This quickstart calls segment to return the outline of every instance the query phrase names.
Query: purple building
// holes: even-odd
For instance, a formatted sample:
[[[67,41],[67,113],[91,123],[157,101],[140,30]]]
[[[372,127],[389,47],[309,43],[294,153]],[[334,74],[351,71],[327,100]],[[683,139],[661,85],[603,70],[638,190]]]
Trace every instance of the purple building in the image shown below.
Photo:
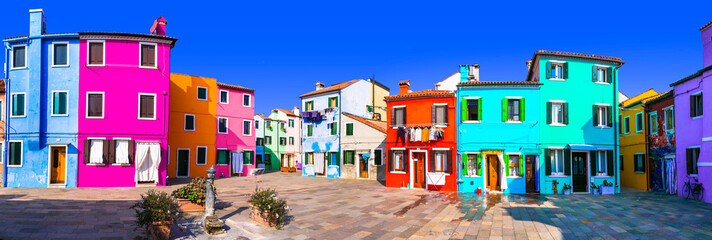
[[[685,183],[690,179],[697,179],[704,186],[703,201],[712,203],[712,79],[712,21],[700,29],[703,43],[703,68],[695,73],[671,84],[674,88],[676,147],[678,194],[682,196],[685,194],[683,190]],[[706,111],[707,117],[702,116]]]

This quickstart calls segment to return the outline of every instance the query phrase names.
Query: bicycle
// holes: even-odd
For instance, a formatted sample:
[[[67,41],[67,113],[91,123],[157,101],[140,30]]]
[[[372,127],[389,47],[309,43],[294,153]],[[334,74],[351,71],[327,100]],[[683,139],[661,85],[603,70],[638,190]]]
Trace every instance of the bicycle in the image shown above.
[[[700,201],[703,199],[703,188],[701,183],[699,183],[698,179],[693,177],[692,177],[684,184],[683,189],[683,194],[686,198],[695,200]],[[691,179],[694,179],[695,183],[691,183]]]

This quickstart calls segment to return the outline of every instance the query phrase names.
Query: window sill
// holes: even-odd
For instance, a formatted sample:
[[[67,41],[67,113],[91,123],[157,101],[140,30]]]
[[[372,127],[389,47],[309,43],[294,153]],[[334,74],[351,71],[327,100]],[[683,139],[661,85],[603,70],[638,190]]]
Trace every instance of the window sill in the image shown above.
[[[698,119],[703,117],[703,115],[698,115],[700,116],[692,117],[692,120]]]
[[[218,166],[227,166],[230,164],[215,164]],[[244,164],[243,163],[243,165],[244,165]]]
[[[593,178],[610,178],[613,176],[609,176],[605,175],[607,176],[593,176]]]
[[[53,65],[50,67],[55,68],[67,68],[70,66],[68,65]]]
[[[510,179],[520,179],[523,177],[519,176],[508,176],[505,178]]]
[[[606,82],[595,82],[595,84],[606,85],[610,85],[610,83]]]
[[[108,164],[102,163],[88,163],[85,165],[90,166],[103,166]]]
[[[131,164],[127,163],[121,163],[117,164],[110,164],[113,166],[131,166]]]
[[[226,132],[218,132],[218,134],[229,134]]]
[[[441,128],[446,128],[449,126],[445,125],[437,124],[432,127]]]
[[[158,67],[156,66],[139,66],[139,68],[144,69],[158,69]]]
[[[192,132],[196,131],[194,129],[190,130],[192,129],[184,129],[184,131],[188,131]]]
[[[469,176],[462,176],[465,178],[479,178],[482,176],[476,175],[473,175]]]
[[[51,114],[51,117],[67,117],[70,115],[66,114]]]
[[[506,124],[521,124],[524,122],[520,121],[505,121]]]
[[[87,67],[103,67],[106,65],[104,64],[99,65],[95,64],[88,64],[84,66]]]
[[[567,81],[565,79],[557,78],[551,78],[547,80],[554,81]]]
[[[477,120],[468,120],[466,121],[461,122],[463,123],[481,123],[481,121]]]
[[[635,171],[636,174],[643,174],[646,172],[639,171]]]
[[[104,117],[87,117],[89,116],[85,117],[87,119],[104,119]]]
[[[564,124],[552,123],[553,124],[549,124],[549,126],[558,127],[563,127],[568,126]]]
[[[390,173],[395,174],[406,174],[406,172],[398,171],[390,171]]]
[[[22,168],[22,165],[7,165],[8,168]]]
[[[427,172],[430,173],[444,174],[445,176],[449,176],[450,174],[451,173],[439,172]]]
[[[19,70],[28,69],[28,67],[21,67],[17,68],[12,68],[9,70]]]
[[[686,176],[690,177],[698,177],[698,175],[696,174],[690,174]]]
[[[25,115],[21,116],[10,116],[10,118],[24,118],[27,116]]]
[[[604,126],[595,126],[595,128],[604,129],[609,129],[612,127]]]
[[[156,120],[156,118],[136,118],[139,120]]]
[[[566,175],[550,175],[547,177],[554,178],[568,178],[568,176]]]

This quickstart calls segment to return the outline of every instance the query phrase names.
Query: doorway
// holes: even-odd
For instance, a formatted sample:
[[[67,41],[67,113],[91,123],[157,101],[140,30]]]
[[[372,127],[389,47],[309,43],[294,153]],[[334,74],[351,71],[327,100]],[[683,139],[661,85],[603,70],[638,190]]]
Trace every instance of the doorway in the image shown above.
[[[572,152],[572,182],[573,192],[588,192],[588,181],[587,172],[588,174],[587,154],[586,152]]]
[[[190,149],[178,149],[177,152],[177,168],[176,177],[188,177],[189,172],[190,154]]]
[[[525,156],[525,171],[526,189],[526,193],[536,193],[538,192],[536,186],[537,188],[536,173],[535,175],[536,169],[536,157],[533,155],[529,155]]]
[[[413,188],[425,188],[425,170],[426,152],[424,151],[421,152],[411,151],[411,161],[413,165],[413,172],[416,176],[413,176]]]
[[[487,162],[488,164],[487,171],[488,176],[487,181],[487,186],[490,190],[495,191],[501,191],[500,174],[499,174],[501,167],[497,155],[487,155]]]
[[[359,154],[359,177],[362,178],[367,178],[369,177],[368,164],[368,159],[364,158],[363,154]]]
[[[50,149],[51,156],[50,157],[51,162],[50,181],[51,184],[65,184],[66,168],[66,146],[51,146]]]

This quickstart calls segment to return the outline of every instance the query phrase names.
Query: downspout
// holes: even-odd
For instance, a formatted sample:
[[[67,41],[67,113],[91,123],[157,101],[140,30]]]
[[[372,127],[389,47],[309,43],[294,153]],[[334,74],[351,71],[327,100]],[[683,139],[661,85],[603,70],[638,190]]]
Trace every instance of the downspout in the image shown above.
[[[9,106],[8,95],[11,91],[10,92],[9,66],[9,49],[10,51],[9,43],[5,42],[4,47],[4,72],[5,84],[6,88],[5,93],[5,102],[4,100],[5,108],[5,116],[3,140],[4,142],[2,152],[3,161],[2,166],[3,173],[2,176],[2,187],[7,187],[7,165],[9,150],[9,119]]]
[[[375,74],[373,74],[371,80],[371,87],[372,93],[371,91],[372,101],[371,108],[372,114],[371,119],[375,119]]]
[[[619,184],[620,174],[619,170],[620,170],[619,162],[620,158],[619,147],[619,133],[618,127],[619,124],[614,124],[614,163],[616,163],[614,168],[615,176],[615,186],[618,187],[619,193],[621,187]],[[616,107],[617,112],[619,111],[618,96],[618,69],[623,65],[621,64],[615,67],[614,71],[615,79],[614,77],[615,84],[613,94],[614,103]],[[615,123],[618,119],[618,112],[614,121]]]

